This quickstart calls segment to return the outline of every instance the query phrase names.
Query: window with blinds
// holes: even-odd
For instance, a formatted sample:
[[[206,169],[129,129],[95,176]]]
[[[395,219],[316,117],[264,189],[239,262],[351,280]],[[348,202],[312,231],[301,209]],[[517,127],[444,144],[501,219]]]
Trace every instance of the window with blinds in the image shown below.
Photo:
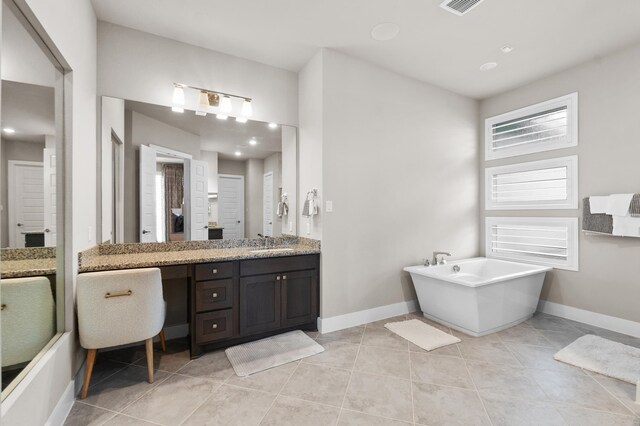
[[[563,148],[577,145],[577,92],[569,95],[554,99],[504,114],[489,118],[485,122],[485,159],[489,160]]]
[[[486,256],[496,258],[540,264],[573,271],[578,271],[578,218],[540,218],[487,217],[485,230],[486,250]]]
[[[493,167],[485,169],[485,209],[492,210],[551,209],[578,209],[578,162],[577,155],[546,160]]]

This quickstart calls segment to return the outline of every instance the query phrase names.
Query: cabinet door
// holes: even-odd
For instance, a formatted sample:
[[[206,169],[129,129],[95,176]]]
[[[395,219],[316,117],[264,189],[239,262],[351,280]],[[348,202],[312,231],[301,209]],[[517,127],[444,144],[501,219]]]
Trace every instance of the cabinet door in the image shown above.
[[[316,320],[318,312],[318,283],[317,270],[302,271],[286,273],[281,274],[282,290],[282,326],[285,327],[305,324]]]
[[[281,275],[270,274],[244,278],[240,278],[240,331],[241,335],[246,335],[269,331],[276,329],[280,327],[281,314]]]

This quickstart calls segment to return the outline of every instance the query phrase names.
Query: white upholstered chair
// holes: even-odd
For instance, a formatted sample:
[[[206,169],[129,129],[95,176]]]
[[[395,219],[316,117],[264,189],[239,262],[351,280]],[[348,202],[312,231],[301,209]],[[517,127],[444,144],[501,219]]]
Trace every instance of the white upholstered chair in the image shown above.
[[[0,319],[2,342],[2,368],[31,361],[53,337],[56,331],[55,320],[55,305],[49,279],[45,277],[31,277],[27,278],[3,279],[0,282],[1,312],[1,321]]]
[[[80,345],[88,350],[85,374],[81,398],[86,398],[88,388],[98,349],[145,341],[149,381],[153,384],[153,337],[160,334],[162,347],[165,348],[164,335],[162,330],[165,319],[166,306],[163,297],[161,274],[159,268],[148,268],[87,273],[79,274],[77,281],[77,303]]]

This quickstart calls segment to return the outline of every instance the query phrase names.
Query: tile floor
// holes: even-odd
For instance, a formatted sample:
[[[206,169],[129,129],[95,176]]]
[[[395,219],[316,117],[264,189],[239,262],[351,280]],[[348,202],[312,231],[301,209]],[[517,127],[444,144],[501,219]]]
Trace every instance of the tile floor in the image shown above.
[[[72,425],[279,425],[593,425],[640,425],[640,405],[634,404],[635,386],[560,363],[551,358],[555,352],[581,335],[591,333],[640,348],[640,340],[583,324],[539,313],[527,322],[502,332],[480,338],[472,338],[438,325],[442,329],[460,337],[462,342],[427,353],[383,328],[387,320],[323,335],[309,334],[327,349],[321,354],[244,378],[236,377],[222,350],[190,362],[186,342],[171,341],[167,353],[155,352],[156,380],[153,386],[147,383],[143,346],[99,354],[88,398],[75,403],[65,425]],[[424,319],[413,313],[405,317]]]

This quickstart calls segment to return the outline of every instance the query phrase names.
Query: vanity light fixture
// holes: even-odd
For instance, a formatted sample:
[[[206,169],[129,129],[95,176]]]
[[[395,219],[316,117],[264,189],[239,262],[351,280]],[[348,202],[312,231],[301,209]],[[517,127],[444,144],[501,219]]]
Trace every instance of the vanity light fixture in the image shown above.
[[[278,127],[278,125],[279,124],[275,123],[272,122],[268,124],[268,127],[272,129],[274,129]]]
[[[14,134],[16,132],[13,128],[5,127],[7,128],[3,128],[2,131],[8,134]]]
[[[245,98],[243,103],[241,112],[242,116],[247,117],[253,116],[252,115],[252,108],[251,99],[247,98]]]
[[[210,90],[179,83],[174,83],[174,88],[172,100],[172,110],[176,112],[183,112],[185,104],[185,89],[191,89],[199,92],[199,99],[196,114],[204,117],[211,107],[218,107],[217,117],[221,119],[226,119],[233,109],[231,98],[243,99],[241,114],[244,117],[250,117],[252,114],[252,107],[251,103],[252,99],[248,97]]]
[[[250,139],[249,144],[253,146],[257,145],[257,140],[255,138],[251,138],[253,139]]]
[[[236,122],[242,123],[246,123],[248,121],[247,117],[236,117]]]

